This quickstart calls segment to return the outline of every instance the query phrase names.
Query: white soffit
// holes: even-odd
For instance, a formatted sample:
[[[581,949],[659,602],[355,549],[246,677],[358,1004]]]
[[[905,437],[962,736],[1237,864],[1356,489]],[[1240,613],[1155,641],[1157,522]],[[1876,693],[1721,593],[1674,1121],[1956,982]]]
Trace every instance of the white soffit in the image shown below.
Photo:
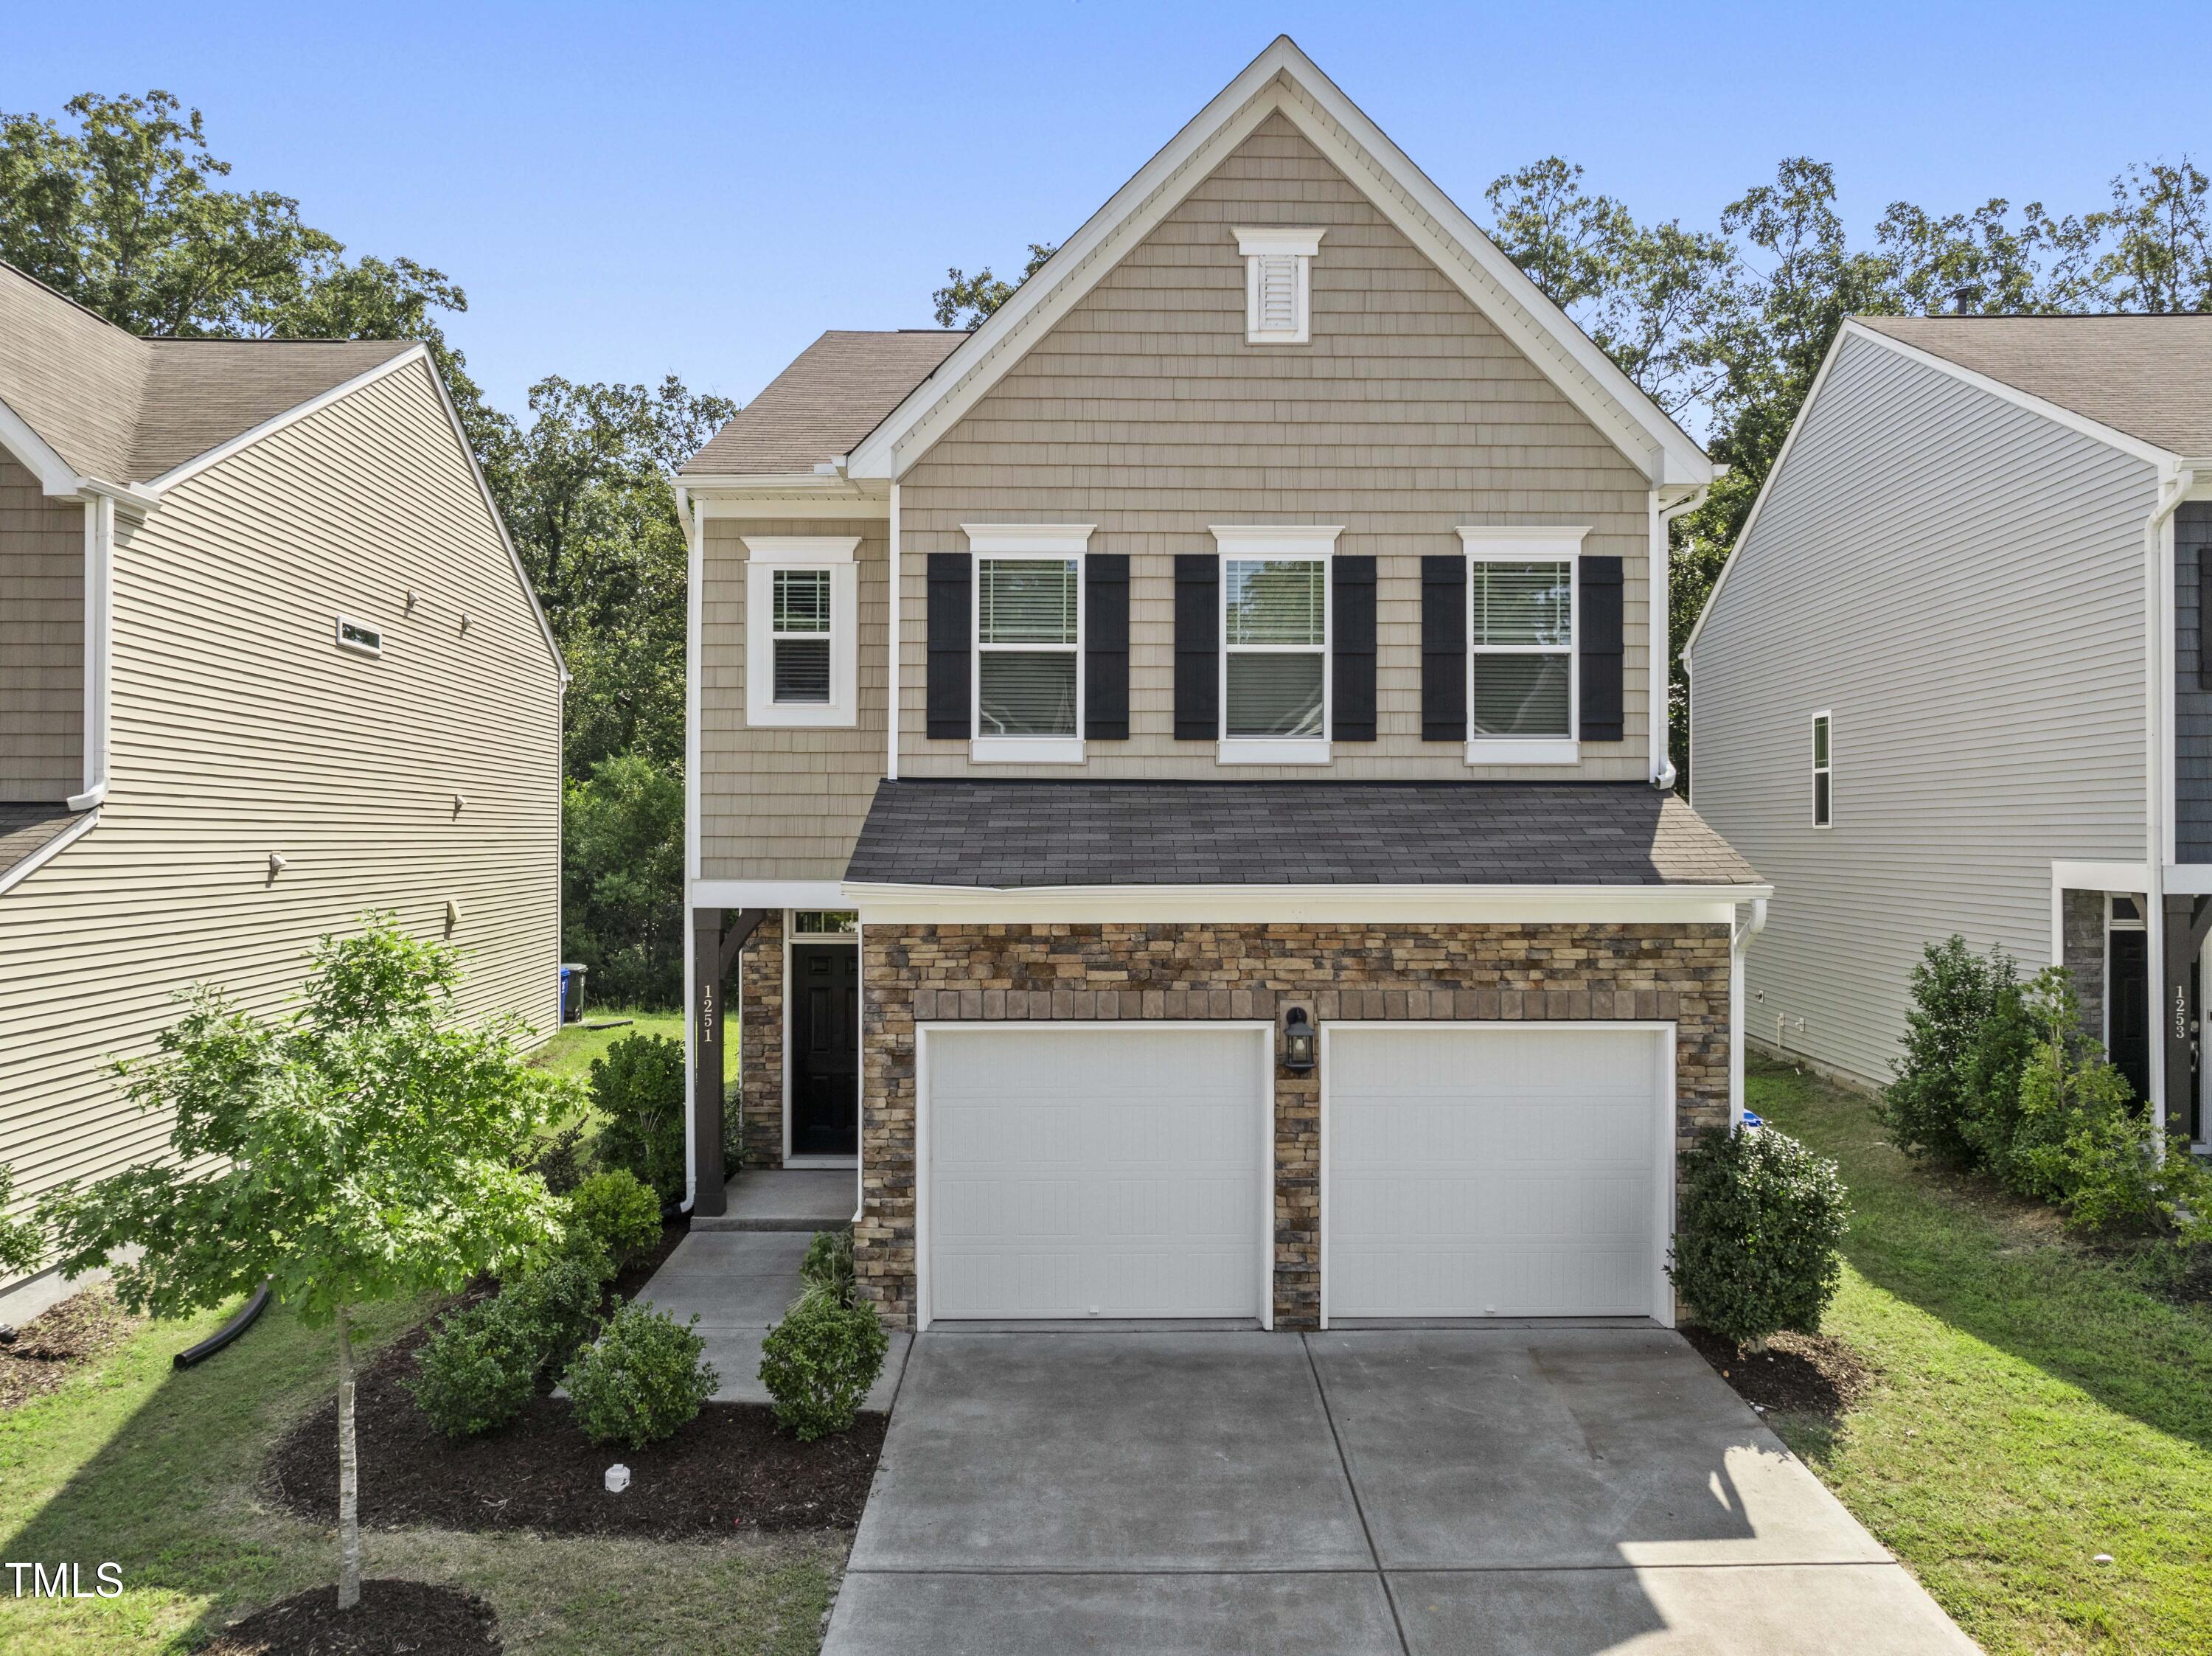
[[[1068,240],[1049,261],[854,449],[848,476],[896,478],[918,460],[1087,293],[1271,113],[1280,112],[1363,192],[1654,485],[1707,483],[1715,471],[1702,451],[1577,326],[1285,36],[1279,36]]]

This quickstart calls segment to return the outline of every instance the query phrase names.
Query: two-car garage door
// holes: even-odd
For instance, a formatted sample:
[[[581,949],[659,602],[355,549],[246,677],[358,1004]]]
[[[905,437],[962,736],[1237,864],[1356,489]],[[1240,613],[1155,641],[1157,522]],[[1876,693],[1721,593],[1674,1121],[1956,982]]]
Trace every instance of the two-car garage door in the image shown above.
[[[921,1139],[924,1314],[931,1319],[1261,1317],[1272,1256],[1274,1031],[1264,1026],[1182,1023],[933,1027],[923,1035]],[[1335,1024],[1323,1050],[1322,1309],[1329,1319],[1651,1313],[1662,1307],[1658,1271],[1671,1092],[1668,1040],[1653,1027]]]

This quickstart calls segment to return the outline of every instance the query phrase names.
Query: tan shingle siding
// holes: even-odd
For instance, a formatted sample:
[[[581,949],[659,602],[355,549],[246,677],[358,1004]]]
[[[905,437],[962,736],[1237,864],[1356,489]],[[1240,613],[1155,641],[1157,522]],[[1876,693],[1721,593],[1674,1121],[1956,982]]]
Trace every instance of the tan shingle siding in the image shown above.
[[[738,519],[715,518],[707,521],[700,718],[702,877],[709,879],[836,879],[860,829],[885,761],[888,652],[887,525],[884,520]],[[744,719],[745,536],[858,537],[859,719],[854,728],[750,729]]]
[[[0,1160],[13,1163],[26,1196],[64,1178],[98,1175],[161,1149],[167,1125],[130,1111],[101,1066],[105,1056],[139,1050],[177,1015],[170,992],[197,979],[216,981],[265,1010],[280,1010],[314,938],[384,906],[422,935],[439,936],[447,898],[459,901],[469,1010],[509,1010],[550,1026],[558,947],[560,713],[556,666],[426,372],[404,368],[181,484],[146,522],[120,519],[116,555],[112,786],[98,827],[0,898],[0,1022],[10,1048],[0,1072]],[[385,629],[380,661],[337,651],[331,626],[341,611]],[[266,874],[270,851],[290,864],[272,883]]]
[[[50,802],[65,799],[82,788],[82,695],[84,508],[78,501],[47,499],[32,472],[0,452],[0,802]]]
[[[1286,119],[1272,116],[914,467],[902,482],[902,772],[908,774],[1069,775],[1068,767],[970,767],[964,744],[923,737],[926,555],[967,549],[964,520],[1097,522],[1092,550],[1132,554],[1131,741],[1091,743],[1084,774],[1094,777],[1463,779],[1470,775],[1457,746],[1419,740],[1419,555],[1458,551],[1458,524],[1587,524],[1586,552],[1622,555],[1626,573],[1626,740],[1588,747],[1580,772],[1522,771],[1533,779],[1641,779],[1645,774],[1646,480]],[[1380,556],[1377,601],[1379,742],[1339,744],[1328,771],[1217,767],[1211,746],[1172,740],[1172,555],[1216,550],[1211,523],[1342,523],[1340,552]],[[1268,222],[1329,227],[1312,269],[1313,344],[1255,347],[1244,342],[1244,270],[1231,227]]]

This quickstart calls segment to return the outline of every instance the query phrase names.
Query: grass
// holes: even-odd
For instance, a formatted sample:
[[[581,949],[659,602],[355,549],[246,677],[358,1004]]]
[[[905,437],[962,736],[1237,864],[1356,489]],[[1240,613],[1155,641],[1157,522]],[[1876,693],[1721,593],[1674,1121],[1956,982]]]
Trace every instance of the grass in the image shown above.
[[[0,1651],[4,1656],[185,1651],[242,1611],[336,1578],[334,1535],[260,1505],[253,1493],[264,1452],[290,1422],[328,1395],[336,1380],[332,1337],[273,1310],[238,1344],[195,1370],[173,1371],[170,1356],[218,1325],[221,1314],[146,1327],[56,1392],[0,1416],[0,1559],[81,1562],[88,1585],[100,1562],[118,1562],[127,1590],[114,1599],[9,1599],[0,1619]],[[416,1530],[366,1535],[367,1572],[453,1583],[483,1593],[498,1610],[507,1650],[523,1653],[695,1652],[785,1656],[815,1652],[848,1539],[842,1535],[677,1544]],[[430,1307],[386,1307],[367,1318],[370,1339],[387,1338]]]
[[[2149,1265],[2142,1256],[2094,1251],[2062,1237],[2046,1211],[1983,1184],[1911,1164],[1887,1143],[1865,1098],[1779,1065],[1753,1065],[1747,1101],[1766,1119],[1839,1161],[1853,1196],[1845,1282],[1825,1326],[1865,1351],[1883,1374],[1875,1392],[1833,1429],[1813,1420],[1772,1416],[1781,1434],[1880,1539],[1907,1563],[1966,1631],[1992,1652],[2172,1652],[2212,1648],[2212,1309],[2176,1307],[2148,1291]]]
[[[602,1056],[616,1040],[632,1035],[656,1035],[680,1040],[684,1038],[684,1017],[680,1011],[653,1012],[624,1010],[587,1012],[587,1022],[601,1022],[610,1019],[628,1018],[635,1021],[626,1026],[597,1030],[574,1024],[562,1026],[535,1059],[538,1065],[553,1073],[586,1081],[592,1059]]]

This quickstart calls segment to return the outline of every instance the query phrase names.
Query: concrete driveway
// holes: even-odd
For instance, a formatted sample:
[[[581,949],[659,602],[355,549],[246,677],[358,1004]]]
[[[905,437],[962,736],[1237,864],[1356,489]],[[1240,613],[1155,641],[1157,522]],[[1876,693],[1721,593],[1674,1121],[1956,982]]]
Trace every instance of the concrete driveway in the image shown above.
[[[1675,1334],[1652,1328],[1493,1327],[1428,1332],[929,1332],[913,1344],[878,1476],[828,1633],[825,1656],[998,1656],[1002,1652],[1249,1653],[1250,1656],[1459,1656],[1621,1651],[1726,1656],[1972,1652],[1932,1601]]]

